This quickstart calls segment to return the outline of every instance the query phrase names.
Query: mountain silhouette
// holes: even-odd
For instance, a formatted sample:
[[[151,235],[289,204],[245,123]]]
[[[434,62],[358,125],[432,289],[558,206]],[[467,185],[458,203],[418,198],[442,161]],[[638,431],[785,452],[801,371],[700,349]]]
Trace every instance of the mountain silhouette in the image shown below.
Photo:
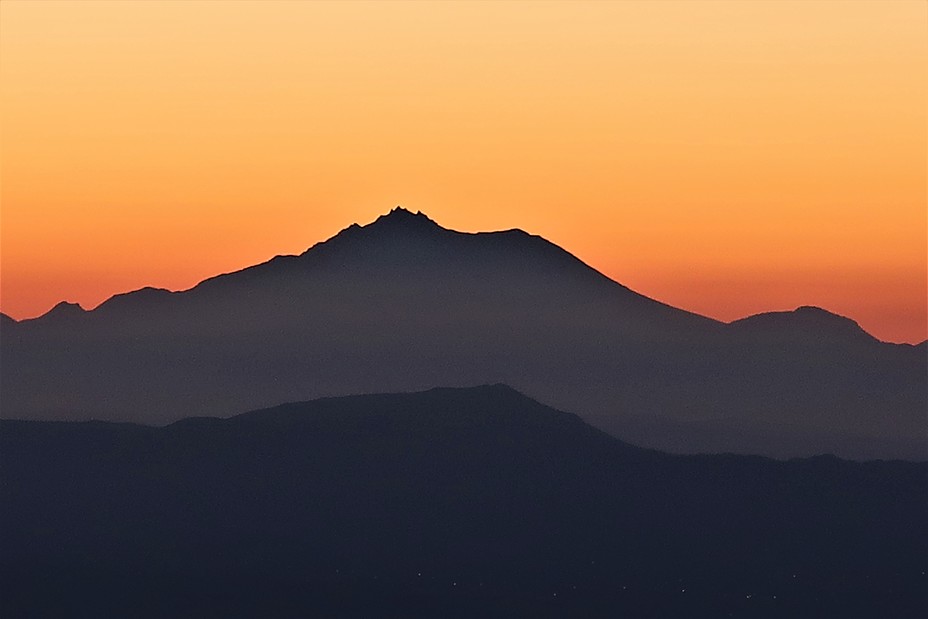
[[[784,340],[797,340],[816,345],[868,345],[878,340],[861,328],[859,324],[851,319],[837,315],[817,307],[803,306],[789,312],[769,312],[748,317],[731,323],[733,327],[756,336]]]
[[[519,230],[467,234],[445,229],[424,215],[398,208],[365,226],[353,225],[297,256],[280,256],[253,267],[207,279],[188,291],[174,292],[149,288],[113,297],[92,311],[56,310],[37,319],[2,323],[2,417],[9,419],[99,419],[163,424],[189,416],[226,415],[285,402],[358,393],[412,391],[441,386],[458,387],[503,382],[632,443],[679,452],[739,452],[785,457],[832,453],[851,458],[924,458],[928,363],[927,347],[881,343],[845,319],[815,308],[762,315],[727,324],[668,306],[618,284],[550,242]]]
[[[79,304],[62,301],[57,304],[45,314],[33,320],[43,323],[56,323],[59,325],[71,323],[86,312]]]
[[[827,456],[785,462],[750,456],[672,456],[624,444],[573,416],[544,406],[501,384],[465,389],[437,389],[419,393],[352,396],[285,405],[227,418],[190,418],[162,427],[96,422],[0,421],[0,599],[4,616],[276,616],[403,617],[828,616],[922,616],[925,610],[925,573],[928,554],[928,464],[903,462],[854,463]]]

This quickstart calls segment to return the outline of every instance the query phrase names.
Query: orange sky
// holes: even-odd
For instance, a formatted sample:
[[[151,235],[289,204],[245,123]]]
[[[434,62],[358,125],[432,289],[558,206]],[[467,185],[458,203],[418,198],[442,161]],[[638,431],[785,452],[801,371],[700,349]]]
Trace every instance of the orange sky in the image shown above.
[[[854,318],[883,340],[916,342],[928,338],[928,195],[928,3],[922,1],[513,3],[129,2],[1,2],[0,13],[0,308],[16,318],[32,317],[67,299],[91,308],[112,294],[149,285],[181,290],[211,275],[304,249],[353,222],[367,223],[396,204],[424,211],[444,226],[469,231],[519,227],[544,236],[642,294],[727,321],[755,312],[815,304]]]

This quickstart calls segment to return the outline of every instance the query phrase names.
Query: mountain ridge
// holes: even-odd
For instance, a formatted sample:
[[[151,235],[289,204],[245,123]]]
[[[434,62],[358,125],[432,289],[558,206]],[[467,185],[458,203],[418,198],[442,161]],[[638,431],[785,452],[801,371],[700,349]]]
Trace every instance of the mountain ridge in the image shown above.
[[[761,321],[768,322],[771,317],[789,314],[795,315],[816,309],[825,314],[851,322],[861,331],[871,338],[886,344],[899,345],[907,344],[880,340],[862,328],[857,322],[821,307],[806,305],[798,306],[792,310],[772,310],[761,312],[725,322],[668,304],[634,291],[585,263],[574,255],[540,236],[532,234],[518,228],[485,232],[462,232],[443,227],[421,211],[413,212],[397,205],[387,213],[364,225],[353,223],[328,239],[315,243],[299,254],[280,254],[260,263],[208,277],[188,289],[174,290],[149,286],[115,294],[92,309],[86,310],[76,303],[61,301],[48,311],[36,317],[16,320],[8,316],[12,322],[23,323],[42,318],[63,314],[62,306],[79,308],[83,313],[91,313],[103,308],[112,309],[114,305],[129,304],[145,297],[150,301],[156,293],[160,295],[190,293],[204,285],[208,286],[233,276],[256,272],[287,262],[295,263],[300,259],[312,256],[315,250],[345,241],[358,233],[400,231],[411,232],[428,232],[451,236],[456,235],[468,237],[489,236],[517,236],[539,241],[545,249],[561,252],[565,258],[596,273],[602,278],[652,302],[700,317],[713,322],[741,327]],[[794,325],[783,323],[786,328]],[[922,343],[908,345],[917,346]]]
[[[182,293],[150,288],[116,297],[67,321],[55,319],[3,322],[3,418],[139,420],[164,425],[184,415],[213,416],[253,410],[273,404],[360,393],[395,392],[502,382],[556,408],[573,411],[609,434],[649,447],[682,452],[727,451],[789,457],[831,451],[852,458],[892,457],[921,458],[925,452],[923,411],[928,400],[926,359],[919,348],[878,342],[851,321],[811,307],[727,324],[666,305],[622,286],[550,242],[524,232],[460,233],[443,228],[426,216],[396,209],[366,226],[351,226],[299,255],[277,257],[253,267],[209,279]]]
[[[278,255],[254,265],[208,277],[188,289],[175,291],[149,286],[113,295],[91,310],[84,310],[89,316],[100,310],[111,311],[117,307],[149,303],[158,298],[166,298],[170,295],[195,294],[240,278],[260,277],[278,270],[284,272],[304,266],[307,260],[331,258],[327,253],[341,254],[346,251],[353,258],[358,258],[358,250],[377,248],[379,244],[399,244],[421,247],[418,243],[437,240],[465,243],[478,242],[483,244],[477,251],[504,251],[508,249],[524,259],[530,247],[536,256],[560,264],[581,274],[595,284],[613,286],[627,292],[636,303],[649,303],[714,324],[725,324],[715,319],[675,307],[632,290],[590,266],[568,251],[541,237],[517,228],[485,232],[463,232],[445,228],[420,211],[414,213],[398,206],[366,225],[352,224],[328,239],[316,243],[301,253]],[[17,321],[23,324],[47,316],[52,312],[34,318]],[[401,259],[406,258],[385,252],[377,255]],[[426,242],[424,250],[432,249],[436,246]],[[411,261],[406,267],[415,268],[415,264]]]

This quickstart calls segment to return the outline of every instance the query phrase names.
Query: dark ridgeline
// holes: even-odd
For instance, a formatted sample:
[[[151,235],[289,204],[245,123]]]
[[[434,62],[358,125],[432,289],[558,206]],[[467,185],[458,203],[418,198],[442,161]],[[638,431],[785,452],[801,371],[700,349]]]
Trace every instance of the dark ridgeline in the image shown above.
[[[921,462],[847,462],[831,457],[784,461],[742,456],[673,456],[629,446],[587,425],[575,416],[548,408],[503,385],[404,394],[355,396],[279,406],[226,419],[192,418],[159,428],[127,424],[0,421],[0,612],[1,616],[312,617],[608,617],[629,616],[924,617],[928,560],[928,465]]]
[[[661,304],[612,281],[553,244],[518,230],[470,235],[444,229],[424,216],[397,209],[364,227],[354,225],[299,256],[281,256],[251,268],[207,280],[180,294],[150,288],[115,296],[91,312],[63,303],[35,321],[2,321],[0,386],[3,418],[79,420],[98,419],[163,424],[188,415],[225,415],[284,402],[355,393],[388,392],[505,382],[546,403],[577,413],[590,423],[630,442],[677,452],[740,452],[784,457],[832,453],[851,458],[924,458],[928,383],[928,347],[882,343],[868,335],[852,321],[815,308],[760,315],[727,325]]]

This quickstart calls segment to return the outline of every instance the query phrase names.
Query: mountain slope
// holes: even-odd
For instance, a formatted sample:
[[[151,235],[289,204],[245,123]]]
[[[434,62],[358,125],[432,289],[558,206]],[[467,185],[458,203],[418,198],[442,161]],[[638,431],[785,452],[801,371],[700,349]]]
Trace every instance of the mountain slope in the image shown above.
[[[830,458],[778,462],[755,457],[666,455],[625,445],[569,415],[543,406],[502,385],[466,389],[437,389],[422,393],[347,397],[286,405],[226,419],[192,418],[159,428],[128,424],[1,421],[0,426],[0,596],[5,616],[81,614],[87,616],[537,616],[919,616],[924,610],[928,504],[926,465],[901,462],[852,463]]]
[[[607,431],[645,445],[685,451],[719,450],[785,456],[833,452],[850,457],[924,457],[924,412],[928,398],[926,355],[917,348],[887,344],[835,329],[810,337],[775,337],[745,324],[727,325],[664,305],[617,284],[553,244],[520,231],[467,234],[444,229],[426,217],[397,209],[366,226],[352,226],[299,256],[283,256],[244,270],[212,278],[183,293],[146,289],[114,297],[91,312],[63,312],[2,327],[2,415],[6,418],[59,419],[102,419],[167,423],[189,411],[212,416],[323,396],[506,382],[545,402],[575,412]]]

